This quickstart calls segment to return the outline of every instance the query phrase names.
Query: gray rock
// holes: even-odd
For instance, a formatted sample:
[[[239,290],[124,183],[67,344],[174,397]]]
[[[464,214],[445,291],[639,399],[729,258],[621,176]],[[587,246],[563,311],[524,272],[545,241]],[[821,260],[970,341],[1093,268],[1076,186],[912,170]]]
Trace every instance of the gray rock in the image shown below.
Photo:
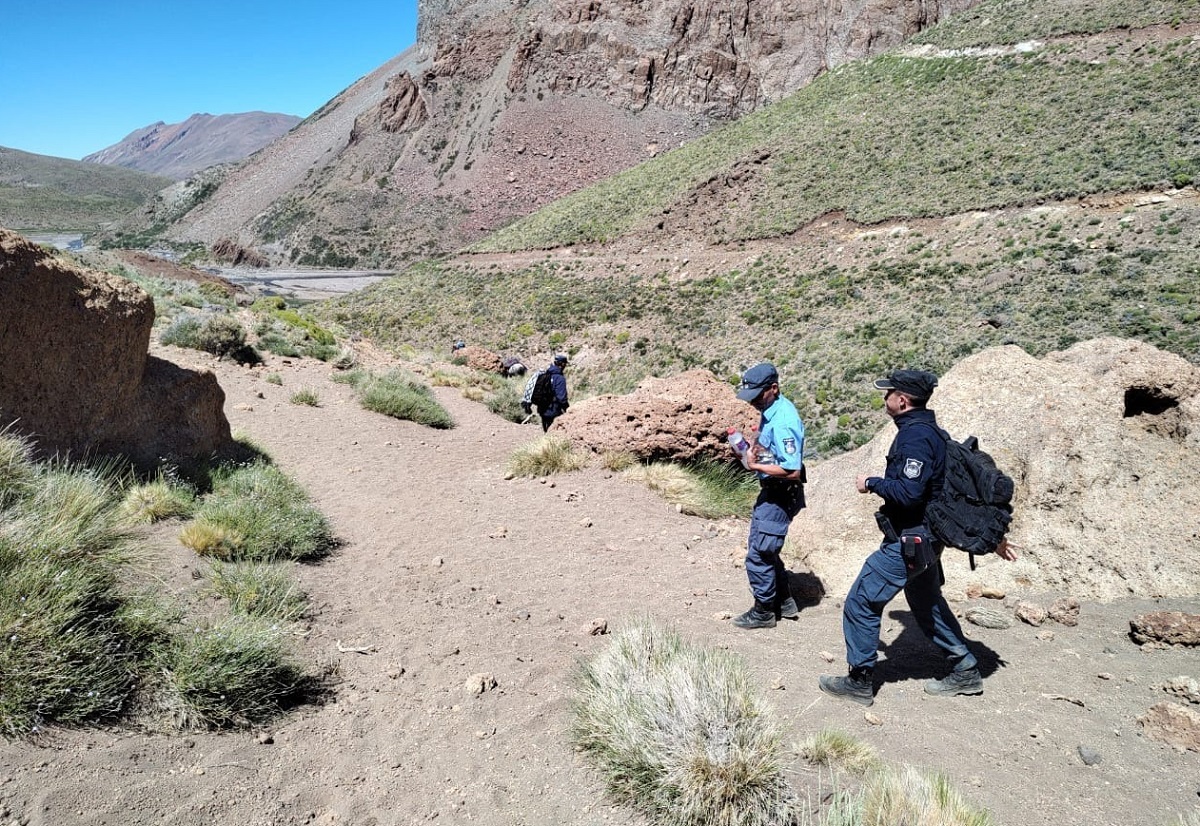
[[[1099,764],[1102,759],[1101,753],[1090,747],[1082,744],[1078,746],[1078,753],[1081,759],[1084,764],[1090,766]]]

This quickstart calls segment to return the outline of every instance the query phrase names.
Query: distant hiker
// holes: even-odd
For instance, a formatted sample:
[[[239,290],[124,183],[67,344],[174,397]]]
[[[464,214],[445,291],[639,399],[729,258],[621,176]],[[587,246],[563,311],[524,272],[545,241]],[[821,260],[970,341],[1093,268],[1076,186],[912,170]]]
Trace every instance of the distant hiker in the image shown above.
[[[452,343],[451,350],[451,354],[453,355],[457,353],[466,347],[466,342],[461,339],[457,339]]]
[[[789,590],[786,568],[780,556],[792,519],[805,505],[803,456],[805,433],[804,426],[793,403],[781,395],[776,367],[769,363],[759,363],[745,371],[736,397],[749,403],[762,413],[756,442],[746,450],[744,465],[757,473],[761,489],[752,512],[745,566],[754,601],[754,607],[733,619],[734,626],[749,629],[775,627],[778,618],[798,618],[799,609]]]
[[[884,501],[876,517],[884,537],[878,549],[868,557],[844,602],[843,623],[849,676],[820,676],[819,687],[825,693],[865,705],[873,704],[873,678],[877,658],[882,614],[887,605],[902,589],[918,626],[947,655],[952,671],[944,679],[927,681],[924,692],[940,696],[983,694],[983,684],[975,656],[969,651],[960,626],[942,594],[943,578],[940,557],[942,546],[925,525],[925,506],[942,492],[946,462],[946,443],[937,425],[934,411],[925,408],[939,380],[933,373],[915,370],[898,370],[874,382],[875,387],[885,391],[884,406],[898,429],[888,453],[884,477],[860,475],[856,481],[857,492],[877,494]],[[1015,555],[1005,542],[994,552],[1011,562]]]
[[[519,358],[510,356],[504,359],[501,365],[503,374],[510,378],[523,375],[527,372],[527,368]]]
[[[568,357],[564,354],[559,354],[554,357],[552,364],[543,372],[549,379],[549,391],[543,398],[540,394],[534,397],[534,404],[541,419],[544,433],[556,418],[566,412],[569,406],[567,387],[563,370],[568,364]]]

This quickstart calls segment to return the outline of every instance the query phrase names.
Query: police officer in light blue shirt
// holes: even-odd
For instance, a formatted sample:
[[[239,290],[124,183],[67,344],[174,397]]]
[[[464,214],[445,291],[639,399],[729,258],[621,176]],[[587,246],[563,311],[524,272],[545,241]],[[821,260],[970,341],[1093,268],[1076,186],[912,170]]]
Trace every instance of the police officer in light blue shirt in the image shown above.
[[[758,474],[761,490],[752,513],[745,567],[755,602],[753,607],[733,620],[734,626],[749,629],[774,627],[778,618],[798,618],[799,610],[789,591],[787,576],[781,553],[791,521],[805,505],[803,483],[804,426],[793,403],[781,395],[776,367],[769,363],[760,363],[744,372],[737,395],[739,399],[749,402],[762,413],[757,441],[747,450],[747,467]]]

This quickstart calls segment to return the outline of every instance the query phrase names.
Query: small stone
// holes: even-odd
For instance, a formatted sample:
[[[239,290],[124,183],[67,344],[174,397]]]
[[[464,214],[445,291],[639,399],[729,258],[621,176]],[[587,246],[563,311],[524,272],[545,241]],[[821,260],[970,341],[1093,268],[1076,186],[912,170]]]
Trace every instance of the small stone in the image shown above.
[[[269,745],[274,743],[273,736],[268,732],[260,732],[256,738],[256,742],[262,745]]]
[[[1057,600],[1050,606],[1048,613],[1050,618],[1061,624],[1072,627],[1077,625],[1080,611],[1080,603],[1073,596]]]
[[[500,539],[507,538],[508,534],[508,530],[506,526],[502,525],[498,525],[487,535],[492,539]]]
[[[986,586],[981,589],[980,596],[984,598],[998,600],[1003,600],[1006,595],[1003,589],[990,586]]]
[[[1043,607],[1034,603],[1022,601],[1017,603],[1014,612],[1017,618],[1030,625],[1039,626],[1048,618],[1048,611]]]
[[[1112,680],[1114,676],[1110,673],[1106,672],[1102,672],[1097,675],[1097,677],[1102,680]]]
[[[589,632],[589,635],[594,636],[604,635],[608,634],[608,625],[606,619],[602,618],[597,618],[592,621]]]
[[[967,586],[965,590],[966,596],[969,599],[978,599],[982,594],[983,589],[981,585],[977,583],[972,583]]]
[[[873,712],[868,711],[864,713],[864,720],[870,725],[875,726],[879,726],[883,725],[883,720]]]
[[[728,611],[722,611],[714,614],[713,615],[714,620],[723,621],[729,620],[732,616],[732,613]]]
[[[1091,766],[1099,764],[1102,759],[1101,754],[1093,748],[1080,744],[1077,749],[1082,762],[1086,765]]]
[[[1053,641],[1055,638],[1055,634],[1053,630],[1045,629],[1037,633],[1036,638],[1041,641]]]
[[[465,693],[475,695],[480,695],[493,688],[497,687],[498,683],[491,673],[481,673],[472,674],[463,685],[463,689]]]
[[[432,567],[442,567],[445,561],[443,556],[437,556],[432,559],[430,563]]]
[[[830,652],[822,650],[819,655],[825,662],[830,663],[835,662],[835,656]]]
[[[593,526],[593,520],[590,518],[585,518],[579,521],[580,527],[589,528]]]

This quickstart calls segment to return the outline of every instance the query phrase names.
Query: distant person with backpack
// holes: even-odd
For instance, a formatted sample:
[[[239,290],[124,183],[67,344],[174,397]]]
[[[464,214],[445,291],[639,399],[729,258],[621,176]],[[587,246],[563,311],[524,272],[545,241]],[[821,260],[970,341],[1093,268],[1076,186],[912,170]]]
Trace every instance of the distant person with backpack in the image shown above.
[[[888,604],[902,589],[919,627],[946,654],[952,668],[948,677],[926,682],[924,692],[937,696],[978,695],[984,690],[975,656],[969,651],[960,626],[941,592],[943,580],[940,558],[943,545],[927,527],[926,506],[941,495],[948,461],[945,433],[937,426],[935,413],[926,406],[939,380],[932,372],[900,369],[875,382],[875,387],[885,391],[884,404],[898,431],[889,449],[884,476],[858,476],[855,486],[860,494],[875,494],[884,500],[876,517],[884,537],[878,549],[868,557],[846,598],[843,609],[843,625],[849,670],[848,676],[820,676],[819,687],[825,693],[865,705],[872,705],[882,612]],[[1016,556],[1003,541],[994,551],[1010,562]]]
[[[541,419],[543,430],[545,433],[556,418],[566,412],[569,407],[567,387],[563,370],[568,364],[568,357],[564,354],[557,354],[550,366],[533,378],[534,386],[531,400]]]
[[[754,600],[752,608],[732,619],[734,626],[745,629],[772,628],[779,618],[797,619],[800,611],[790,592],[786,570],[781,555],[791,521],[805,505],[803,456],[805,432],[803,423],[793,403],[781,394],[777,370],[772,364],[763,362],[744,371],[737,397],[755,407],[762,414],[757,437],[744,453],[743,464],[758,476],[760,491],[752,511],[745,563],[745,569]]]

